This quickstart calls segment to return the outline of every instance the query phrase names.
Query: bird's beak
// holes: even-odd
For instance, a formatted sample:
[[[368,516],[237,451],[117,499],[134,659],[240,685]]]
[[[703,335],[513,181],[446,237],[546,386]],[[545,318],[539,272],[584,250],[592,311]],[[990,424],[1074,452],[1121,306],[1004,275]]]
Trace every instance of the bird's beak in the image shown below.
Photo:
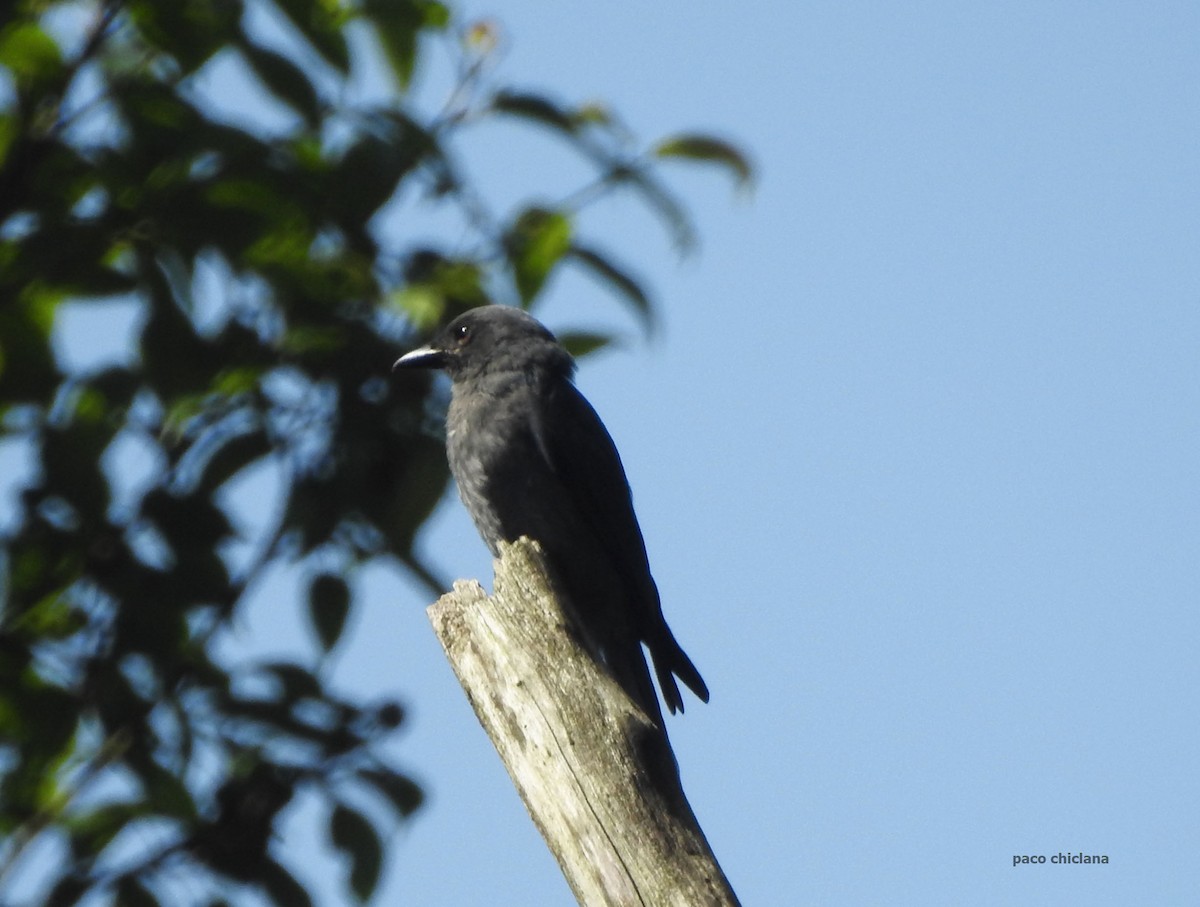
[[[393,365],[393,371],[402,368],[440,368],[444,366],[446,358],[444,351],[430,346],[424,346],[411,351],[400,357]]]

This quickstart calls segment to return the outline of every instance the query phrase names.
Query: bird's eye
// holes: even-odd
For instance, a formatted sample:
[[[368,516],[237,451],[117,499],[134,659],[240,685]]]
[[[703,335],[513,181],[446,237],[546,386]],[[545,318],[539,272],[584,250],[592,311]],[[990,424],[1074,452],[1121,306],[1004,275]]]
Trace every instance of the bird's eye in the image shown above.
[[[460,325],[454,329],[453,335],[455,343],[460,346],[464,345],[469,341],[471,333],[469,326],[465,325]]]

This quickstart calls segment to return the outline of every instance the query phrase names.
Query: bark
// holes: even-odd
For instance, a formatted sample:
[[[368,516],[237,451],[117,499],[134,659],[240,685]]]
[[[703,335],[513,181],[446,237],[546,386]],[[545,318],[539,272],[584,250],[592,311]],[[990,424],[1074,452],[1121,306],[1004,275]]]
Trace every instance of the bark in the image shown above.
[[[494,744],[526,806],[581,905],[631,905],[695,907],[737,905],[737,899],[709,847],[682,790],[677,765],[664,732],[639,709],[579,641],[549,579],[539,546],[525,539],[505,548],[496,563],[495,592],[490,598],[476,581],[461,581],[428,610],[434,629],[481,723]]]

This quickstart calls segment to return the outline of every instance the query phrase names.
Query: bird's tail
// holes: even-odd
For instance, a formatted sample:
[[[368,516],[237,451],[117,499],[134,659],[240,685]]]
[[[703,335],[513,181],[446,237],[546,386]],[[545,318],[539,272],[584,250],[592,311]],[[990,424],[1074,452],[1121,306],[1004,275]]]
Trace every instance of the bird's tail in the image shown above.
[[[676,681],[677,676],[702,702],[709,702],[709,690],[697,669],[675,639],[669,628],[663,620],[656,639],[647,641],[664,701],[670,713],[684,712],[684,703]]]

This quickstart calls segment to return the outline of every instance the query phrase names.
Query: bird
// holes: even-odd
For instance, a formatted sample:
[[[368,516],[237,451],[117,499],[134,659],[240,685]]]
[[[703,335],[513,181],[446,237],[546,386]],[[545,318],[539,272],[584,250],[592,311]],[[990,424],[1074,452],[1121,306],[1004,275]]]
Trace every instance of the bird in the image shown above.
[[[612,438],[595,410],[574,384],[575,361],[550,330],[523,309],[493,303],[467,310],[435,334],[428,343],[401,356],[392,368],[438,368],[450,375],[451,391],[446,420],[447,458],[462,500],[486,546],[497,557],[500,544],[526,536],[540,543],[555,581],[566,594],[573,616],[594,654],[651,721],[665,728],[642,646],[649,650],[664,702],[672,714],[685,708],[676,677],[703,702],[709,702],[708,687],[666,623],[622,461]]]

